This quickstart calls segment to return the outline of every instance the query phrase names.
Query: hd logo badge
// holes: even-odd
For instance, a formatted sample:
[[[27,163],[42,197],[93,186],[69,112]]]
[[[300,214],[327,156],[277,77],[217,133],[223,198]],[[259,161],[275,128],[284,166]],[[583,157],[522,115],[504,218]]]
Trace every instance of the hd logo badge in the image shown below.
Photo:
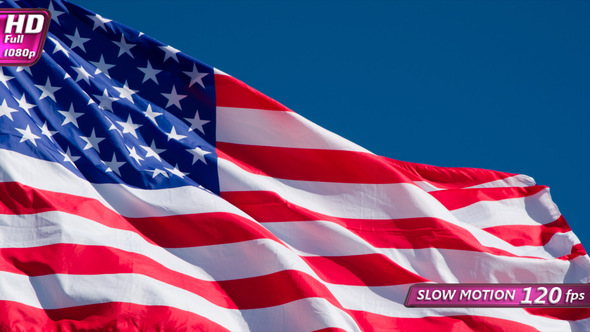
[[[50,22],[50,12],[44,9],[0,9],[0,32],[2,32],[0,40],[0,65],[17,66],[30,66],[36,63],[40,59]]]

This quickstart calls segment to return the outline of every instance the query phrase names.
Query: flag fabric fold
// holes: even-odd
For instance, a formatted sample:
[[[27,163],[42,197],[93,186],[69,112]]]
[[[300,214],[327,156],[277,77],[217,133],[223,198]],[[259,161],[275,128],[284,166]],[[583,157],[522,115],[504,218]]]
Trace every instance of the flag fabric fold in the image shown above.
[[[550,197],[549,189],[524,175],[469,168],[447,168],[404,162],[379,156],[324,129],[236,79],[146,35],[66,1],[4,1],[3,8],[49,8],[51,23],[41,60],[31,67],[0,67],[0,327],[5,330],[208,330],[251,331],[491,330],[573,330],[590,330],[589,309],[407,308],[403,305],[410,285],[422,282],[453,283],[589,283],[590,258]]]

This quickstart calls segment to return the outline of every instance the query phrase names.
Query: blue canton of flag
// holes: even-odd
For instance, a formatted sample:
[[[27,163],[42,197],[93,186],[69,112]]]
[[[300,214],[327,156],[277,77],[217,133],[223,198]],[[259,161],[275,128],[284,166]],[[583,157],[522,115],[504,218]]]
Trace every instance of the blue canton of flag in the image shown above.
[[[0,147],[14,150],[30,156],[61,163],[84,178],[96,183],[118,182],[141,188],[166,188],[187,185],[197,185],[219,193],[215,146],[215,97],[213,69],[185,55],[171,46],[162,44],[146,35],[81,8],[57,2],[31,1],[31,7],[48,8],[51,13],[51,23],[43,54],[38,63],[30,67],[3,67],[0,71],[0,87],[2,101],[0,105]],[[8,2],[3,4],[4,8],[20,7]]]

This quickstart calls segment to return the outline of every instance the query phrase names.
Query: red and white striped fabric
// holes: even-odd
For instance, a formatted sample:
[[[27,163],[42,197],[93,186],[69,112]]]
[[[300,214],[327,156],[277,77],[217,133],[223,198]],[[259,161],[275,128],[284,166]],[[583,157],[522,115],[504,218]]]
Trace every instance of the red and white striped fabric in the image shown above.
[[[422,282],[457,283],[589,283],[590,259],[552,201],[547,187],[536,185],[530,177],[480,169],[435,167],[398,161],[378,156],[316,125],[236,79],[217,70],[214,75],[217,170],[220,194],[189,185],[163,189],[144,189],[120,183],[96,183],[76,174],[66,158],[51,161],[4,148],[0,148],[0,330],[24,330],[311,331],[437,331],[441,330],[524,331],[590,330],[590,309],[406,308],[403,304],[410,285]],[[86,80],[71,78],[87,66],[59,68],[49,57],[84,62],[74,56],[73,49],[82,54],[84,42],[77,33],[68,35],[70,47],[54,38],[40,63],[66,72],[63,85],[73,86],[83,96]],[[132,55],[126,29],[104,27],[105,33],[122,31],[115,44],[122,49],[116,58]],[[22,86],[36,86],[39,108],[52,97],[50,78],[42,88],[23,79]],[[37,149],[36,137],[23,129],[10,149],[22,143]],[[118,138],[135,133],[131,116],[118,122],[122,130],[112,136]],[[120,101],[144,101],[131,97],[127,83],[107,81],[121,92]],[[0,115],[3,122],[25,115],[25,110]],[[106,21],[101,17],[86,29],[100,32]],[[0,143],[10,142],[10,130],[0,126]],[[60,110],[58,126],[77,113]],[[1,91],[10,91],[6,72],[2,72]],[[76,8],[53,1],[62,13]],[[172,53],[167,53],[161,64],[173,63]],[[146,72],[153,69],[149,61],[140,65]],[[168,105],[177,92],[176,87],[168,94]],[[106,88],[101,102],[109,96]],[[113,155],[111,163],[121,162]],[[177,131],[166,132],[169,138]]]
[[[6,329],[136,329],[261,331],[362,330],[586,330],[590,325],[590,312],[585,309],[552,310],[475,308],[407,308],[403,305],[409,286],[418,282],[588,283],[590,260],[549,196],[549,191],[526,176],[476,169],[443,168],[400,162],[375,155],[319,127],[219,70],[215,78],[217,89],[218,145],[221,197],[193,187],[158,190],[140,190],[117,184],[91,184],[64,170],[63,166],[0,149],[2,171],[0,217],[1,231],[0,284],[0,319]]]
[[[329,299],[332,306],[340,312],[342,325],[317,326],[313,328],[335,327],[347,330],[432,330],[437,329],[514,330],[519,329],[558,330],[590,328],[590,312],[584,309],[551,310],[513,309],[428,309],[406,308],[402,305],[410,285],[417,282],[472,283],[587,283],[590,269],[588,256],[552,201],[547,187],[536,185],[529,176],[466,168],[445,168],[401,162],[377,156],[354,144],[317,126],[281,105],[218,70],[216,76],[218,126],[217,131],[221,196],[264,226],[304,262],[311,282],[327,288],[314,296]],[[346,323],[351,317],[354,325]]]

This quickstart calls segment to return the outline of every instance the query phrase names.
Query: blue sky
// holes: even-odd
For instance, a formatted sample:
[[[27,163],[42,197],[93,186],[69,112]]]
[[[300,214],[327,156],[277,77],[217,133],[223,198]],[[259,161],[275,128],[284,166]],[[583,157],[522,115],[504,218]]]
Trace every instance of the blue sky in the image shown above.
[[[131,1],[85,0],[74,2],[109,18],[130,26],[236,77],[320,125],[378,154],[396,159],[442,166],[477,167],[530,175],[540,184],[549,185],[554,200],[586,248],[590,248],[590,222],[586,212],[589,204],[590,82],[590,3],[585,1],[235,1]]]

